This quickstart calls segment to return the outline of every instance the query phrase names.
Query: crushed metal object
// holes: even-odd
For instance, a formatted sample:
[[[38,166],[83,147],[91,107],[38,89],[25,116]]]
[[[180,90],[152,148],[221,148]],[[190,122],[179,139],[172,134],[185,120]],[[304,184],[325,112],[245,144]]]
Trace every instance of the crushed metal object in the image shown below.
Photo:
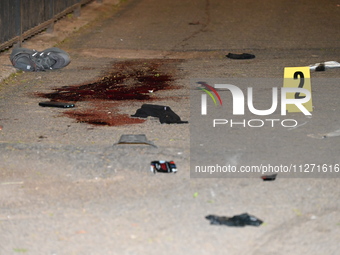
[[[144,134],[140,134],[136,135],[132,134],[125,134],[127,135],[122,135],[119,140],[118,143],[114,144],[114,146],[120,144],[145,144],[153,146],[153,147],[157,148],[157,146],[151,141],[147,140],[146,135]]]

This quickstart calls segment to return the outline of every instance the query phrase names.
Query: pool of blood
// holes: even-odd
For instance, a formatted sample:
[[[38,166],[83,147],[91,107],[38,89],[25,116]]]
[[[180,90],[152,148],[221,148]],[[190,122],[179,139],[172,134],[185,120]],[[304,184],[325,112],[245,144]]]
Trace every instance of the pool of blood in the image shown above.
[[[38,93],[38,96],[50,99],[52,101],[69,102],[90,101],[91,108],[81,109],[69,109],[63,113],[67,116],[76,119],[77,122],[88,123],[94,125],[103,125],[116,126],[141,123],[146,120],[135,118],[131,118],[130,115],[118,113],[119,103],[131,101],[147,101],[159,99],[156,92],[162,90],[176,89],[178,87],[174,83],[174,79],[175,67],[179,60],[149,59],[141,59],[137,60],[129,60],[113,63],[109,70],[100,77],[94,81],[89,83],[66,86],[55,88],[51,93]],[[112,106],[112,102],[116,102],[116,109],[113,111],[107,107]]]

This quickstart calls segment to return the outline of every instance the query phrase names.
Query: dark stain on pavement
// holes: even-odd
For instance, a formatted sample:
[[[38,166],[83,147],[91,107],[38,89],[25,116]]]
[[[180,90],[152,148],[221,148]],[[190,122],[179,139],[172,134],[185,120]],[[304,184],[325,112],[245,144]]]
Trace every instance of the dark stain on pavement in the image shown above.
[[[174,82],[176,67],[180,60],[148,59],[141,59],[137,60],[130,60],[115,62],[105,74],[94,82],[83,84],[67,86],[56,88],[50,93],[38,93],[38,96],[50,99],[51,101],[66,102],[90,101],[90,108],[82,108],[65,111],[66,115],[75,119],[79,122],[84,122],[95,125],[106,125],[113,126],[142,123],[145,119],[132,118],[128,115],[119,113],[118,108],[126,102],[133,101],[147,101],[160,99],[156,92],[162,90],[176,89],[177,87]]]

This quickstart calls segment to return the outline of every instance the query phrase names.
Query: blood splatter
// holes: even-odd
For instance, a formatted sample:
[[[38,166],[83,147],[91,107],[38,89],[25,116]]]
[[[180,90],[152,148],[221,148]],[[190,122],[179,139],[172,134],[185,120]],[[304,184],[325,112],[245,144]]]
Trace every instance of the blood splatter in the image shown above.
[[[77,120],[77,122],[84,122],[95,125],[100,125],[117,126],[129,124],[137,124],[145,122],[145,120],[136,118],[132,118],[128,116],[130,115],[124,114],[116,114],[118,113],[112,114],[98,111],[98,109],[95,110],[97,111],[91,110],[75,111],[69,112],[65,112],[65,114]]]
[[[144,120],[128,117],[130,116],[126,114],[120,114],[117,110],[112,113],[108,114],[106,102],[111,103],[113,101],[121,103],[131,101],[145,101],[158,99],[155,91],[174,89],[178,88],[174,84],[174,79],[175,67],[179,60],[142,59],[137,60],[128,60],[114,63],[110,69],[104,75],[93,82],[85,84],[74,85],[55,88],[53,92],[49,93],[38,93],[38,96],[50,99],[52,101],[70,102],[89,101],[92,106],[90,109],[81,109],[69,110],[65,112],[66,115],[75,119],[79,122],[85,122],[94,125],[103,125],[116,126],[121,125],[142,123]]]

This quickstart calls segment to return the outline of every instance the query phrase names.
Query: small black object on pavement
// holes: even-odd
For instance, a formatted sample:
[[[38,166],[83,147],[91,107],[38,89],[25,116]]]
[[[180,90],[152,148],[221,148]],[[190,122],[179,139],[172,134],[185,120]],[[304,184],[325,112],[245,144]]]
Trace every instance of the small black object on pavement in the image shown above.
[[[255,57],[255,55],[247,53],[235,54],[237,53],[229,53],[225,56],[231,59],[254,59]]]
[[[233,217],[218,216],[214,215],[209,215],[205,217],[208,221],[209,220],[211,225],[225,225],[233,227],[243,227],[247,225],[254,226],[259,226],[264,222],[254,216],[247,214],[249,213],[244,213],[242,214],[233,216]]]
[[[276,178],[277,174],[272,174],[274,175],[265,175],[260,177],[264,180],[262,181],[274,181]]]
[[[169,106],[165,106],[148,104],[143,104],[140,109],[138,109],[134,115],[131,115],[131,117],[147,118],[149,116],[155,117],[159,118],[160,123],[173,124],[178,124],[189,123],[186,121],[181,121],[181,118],[174,112],[173,112]]]
[[[46,107],[50,107],[67,108],[72,108],[76,106],[72,103],[68,103],[52,101],[47,101],[45,102],[41,102],[40,101],[39,106]]]

